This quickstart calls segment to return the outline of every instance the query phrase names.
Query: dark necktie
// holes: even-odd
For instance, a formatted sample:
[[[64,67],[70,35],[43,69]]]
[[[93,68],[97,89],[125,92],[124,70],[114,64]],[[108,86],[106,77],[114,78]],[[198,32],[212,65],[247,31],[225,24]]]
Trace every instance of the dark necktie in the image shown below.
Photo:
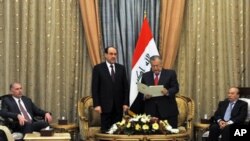
[[[154,85],[158,85],[159,77],[158,78],[159,74],[160,73],[155,73]]]
[[[115,80],[115,74],[112,63],[110,66],[111,68],[111,76],[113,83]]]
[[[25,119],[29,122],[31,122],[31,120],[28,115],[28,113],[24,108],[21,103],[20,98],[18,101],[19,107]]]
[[[224,120],[226,121],[230,120],[231,116],[231,112],[233,108],[234,107],[232,107],[234,103],[232,102],[230,102],[227,108],[224,116]]]

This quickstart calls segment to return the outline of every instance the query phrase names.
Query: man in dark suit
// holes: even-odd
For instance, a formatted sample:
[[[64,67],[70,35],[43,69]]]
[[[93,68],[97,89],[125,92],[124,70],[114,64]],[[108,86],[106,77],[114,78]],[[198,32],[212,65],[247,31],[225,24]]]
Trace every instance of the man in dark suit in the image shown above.
[[[39,131],[43,128],[47,127],[49,125],[48,123],[52,121],[52,117],[50,113],[44,111],[39,108],[32,102],[30,98],[23,96],[22,91],[22,87],[20,83],[14,82],[16,83],[11,84],[10,87],[10,92],[12,93],[7,95],[2,98],[2,103],[1,116],[4,118],[9,118],[14,119],[12,128],[13,132],[30,133],[34,131]],[[34,118],[36,116],[40,116],[44,117],[45,121],[35,121]]]
[[[167,69],[163,69],[162,66],[162,61],[160,57],[161,56],[152,56],[150,59],[151,69],[150,71],[143,74],[142,78],[141,83],[145,84],[149,86],[156,85],[163,85],[164,87],[162,91],[162,96],[155,97],[151,97],[151,95],[147,94],[146,93],[144,98],[145,100],[145,107],[144,109],[146,114],[148,114],[154,117],[156,117],[162,120],[168,120],[169,124],[174,128],[177,128],[178,118],[179,111],[178,110],[177,103],[175,97],[176,94],[179,90],[179,85],[178,83],[176,74],[174,70]]]
[[[128,84],[125,69],[125,67],[117,63],[116,64],[117,53],[117,49],[113,47],[109,47],[105,49],[105,55],[106,61],[95,66],[94,65],[92,76],[92,92],[93,102],[95,110],[101,114],[101,131],[104,132],[108,131],[111,126],[116,122],[121,121],[123,113],[124,112],[128,110],[129,101],[128,88]]]
[[[217,109],[213,117],[213,120],[214,122],[210,124],[209,131],[209,136],[208,140],[211,141],[218,141],[218,137],[219,137],[221,133],[221,137],[222,135],[221,141],[229,141],[230,132],[229,131],[231,125],[234,124],[243,124],[247,116],[247,103],[241,100],[239,100],[239,89],[236,87],[231,87],[228,92],[228,97],[226,100],[219,102],[218,108]]]

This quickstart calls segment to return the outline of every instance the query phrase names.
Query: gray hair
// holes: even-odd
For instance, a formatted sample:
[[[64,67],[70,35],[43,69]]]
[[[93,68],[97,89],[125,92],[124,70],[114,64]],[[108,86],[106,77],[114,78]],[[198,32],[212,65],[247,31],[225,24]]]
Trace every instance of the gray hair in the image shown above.
[[[159,55],[155,55],[150,57],[150,62],[155,61],[157,59],[159,59],[161,62],[161,57]]]

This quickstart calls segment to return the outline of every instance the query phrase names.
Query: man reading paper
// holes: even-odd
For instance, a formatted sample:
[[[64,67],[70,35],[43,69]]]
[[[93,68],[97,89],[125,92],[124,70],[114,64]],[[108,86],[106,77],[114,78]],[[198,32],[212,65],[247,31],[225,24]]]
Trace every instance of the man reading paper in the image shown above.
[[[163,85],[164,87],[161,92],[163,96],[157,96],[155,97],[149,94],[144,94],[145,105],[144,107],[145,113],[158,118],[162,120],[168,120],[169,124],[174,128],[177,128],[178,118],[179,111],[178,110],[177,103],[175,99],[175,95],[179,90],[179,85],[178,83],[176,74],[174,70],[167,69],[163,69],[162,66],[162,61],[160,57],[161,56],[152,56],[150,59],[151,69],[150,71],[143,74],[142,78],[141,83],[145,84],[148,86],[159,85]]]

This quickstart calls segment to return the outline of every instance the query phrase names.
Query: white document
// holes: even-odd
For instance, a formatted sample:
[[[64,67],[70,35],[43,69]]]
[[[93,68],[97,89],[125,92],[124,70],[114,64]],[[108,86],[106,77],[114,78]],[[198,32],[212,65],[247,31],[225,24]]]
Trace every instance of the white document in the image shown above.
[[[163,89],[164,88],[163,85],[148,86],[142,83],[138,83],[140,82],[137,83],[138,91],[144,94],[148,94],[152,96],[153,97],[163,96],[162,92],[161,92]]]

